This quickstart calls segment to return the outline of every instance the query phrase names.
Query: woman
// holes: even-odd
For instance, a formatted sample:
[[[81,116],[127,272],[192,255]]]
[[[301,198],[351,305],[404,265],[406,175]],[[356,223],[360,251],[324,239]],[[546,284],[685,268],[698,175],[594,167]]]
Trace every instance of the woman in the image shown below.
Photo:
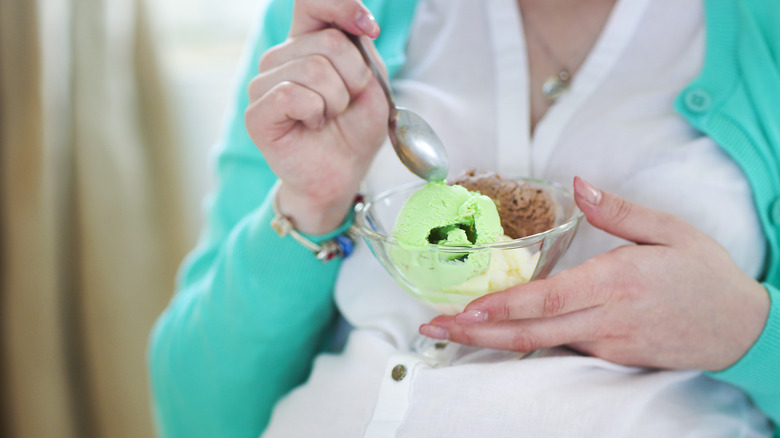
[[[163,436],[331,436],[515,436],[768,436],[780,415],[780,384],[773,371],[780,362],[780,317],[778,313],[780,197],[780,133],[776,126],[780,39],[773,25],[780,11],[771,1],[594,0],[590,1],[474,0],[355,1],[307,1],[271,3],[240,87],[250,95],[239,98],[218,156],[219,186],[209,205],[208,229],[181,271],[179,290],[153,332],[150,359],[157,415]],[[384,145],[387,108],[381,91],[354,47],[336,27],[375,39],[401,103],[425,116],[447,144],[452,175],[469,167],[566,182],[581,174],[595,184],[575,179],[576,200],[592,226],[583,226],[555,276],[478,299],[457,317],[439,317],[399,291],[363,245],[343,262],[322,263],[290,236],[281,237],[268,226],[272,219],[286,216],[305,237],[322,246],[349,227],[348,212],[361,181],[373,193],[413,179]],[[477,346],[519,351],[542,350],[534,359],[513,360],[510,353],[491,356],[480,350],[446,367],[408,352],[408,344],[422,321],[421,334]],[[336,337],[335,307],[352,328],[342,352],[321,353]]]

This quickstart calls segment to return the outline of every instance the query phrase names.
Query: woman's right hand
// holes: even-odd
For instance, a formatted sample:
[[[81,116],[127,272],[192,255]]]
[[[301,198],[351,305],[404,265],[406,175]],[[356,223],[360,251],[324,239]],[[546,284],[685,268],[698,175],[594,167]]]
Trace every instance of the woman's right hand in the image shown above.
[[[246,128],[252,140],[263,154],[270,167],[282,182],[277,200],[280,211],[293,219],[297,230],[312,234],[321,234],[337,228],[346,216],[359,185],[387,134],[388,105],[382,90],[354,44],[334,25],[364,38],[375,38],[379,32],[379,27],[359,0],[300,0],[295,3],[292,26],[288,40],[265,53],[260,61],[259,72],[249,86],[250,103],[245,113]]]

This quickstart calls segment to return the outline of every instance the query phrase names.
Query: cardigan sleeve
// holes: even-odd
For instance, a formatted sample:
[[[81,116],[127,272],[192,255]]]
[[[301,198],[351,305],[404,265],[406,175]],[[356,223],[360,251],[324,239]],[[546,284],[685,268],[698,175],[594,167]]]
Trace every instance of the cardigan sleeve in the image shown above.
[[[148,359],[155,417],[159,435],[167,437],[258,437],[266,425],[275,402],[306,377],[313,358],[320,348],[334,313],[332,291],[339,264],[336,260],[325,265],[291,238],[281,238],[268,226],[273,215],[268,193],[276,179],[260,153],[248,137],[243,124],[243,113],[248,104],[247,85],[254,75],[262,52],[285,38],[291,15],[290,2],[275,2],[270,5],[260,33],[252,39],[254,43],[242,66],[242,75],[221,141],[216,148],[217,187],[206,204],[206,224],[196,248],[188,256],[180,270],[175,295],[156,323],[151,335]],[[331,236],[317,236],[313,240],[325,240]]]
[[[775,436],[780,437],[780,310],[780,130],[777,122],[780,118],[780,90],[777,86],[780,80],[780,65],[777,61],[780,50],[780,31],[775,24],[780,20],[780,10],[776,1],[770,0],[707,0],[706,4],[707,52],[701,73],[680,95],[675,103],[676,108],[694,127],[711,137],[741,167],[753,190],[756,209],[767,239],[767,259],[762,279],[771,301],[769,316],[761,335],[748,352],[732,367],[709,375],[742,389],[775,424]],[[709,103],[704,106],[696,106],[696,97],[705,95]]]

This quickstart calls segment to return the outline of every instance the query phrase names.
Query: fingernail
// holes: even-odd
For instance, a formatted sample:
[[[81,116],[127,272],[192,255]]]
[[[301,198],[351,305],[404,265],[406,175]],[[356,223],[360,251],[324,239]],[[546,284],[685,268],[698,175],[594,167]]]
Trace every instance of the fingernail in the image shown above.
[[[469,324],[474,323],[483,322],[487,320],[488,316],[487,312],[483,310],[468,310],[454,316],[455,323],[465,324]]]
[[[375,19],[373,15],[368,12],[364,10],[360,10],[357,14],[355,18],[355,23],[359,29],[361,29],[368,36],[372,38],[376,38],[379,33],[379,26]]]
[[[577,180],[579,182],[580,188],[579,192],[586,202],[592,205],[598,205],[602,198],[602,192],[590,183],[583,179],[578,177]]]
[[[442,327],[428,324],[425,324],[420,327],[420,333],[427,337],[435,339],[448,340],[449,338],[449,334],[448,330]]]

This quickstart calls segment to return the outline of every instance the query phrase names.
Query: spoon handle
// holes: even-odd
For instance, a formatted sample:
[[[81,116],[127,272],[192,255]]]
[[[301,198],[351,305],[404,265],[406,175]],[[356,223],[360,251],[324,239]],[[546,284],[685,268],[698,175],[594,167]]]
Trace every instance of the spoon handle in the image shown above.
[[[368,50],[363,40],[358,36],[342,30],[342,31],[358,49],[367,65],[368,65],[373,74],[377,79],[387,99],[389,107],[389,118],[390,122],[396,121],[397,115],[397,110],[389,83],[380,69],[374,60],[370,55]]]

